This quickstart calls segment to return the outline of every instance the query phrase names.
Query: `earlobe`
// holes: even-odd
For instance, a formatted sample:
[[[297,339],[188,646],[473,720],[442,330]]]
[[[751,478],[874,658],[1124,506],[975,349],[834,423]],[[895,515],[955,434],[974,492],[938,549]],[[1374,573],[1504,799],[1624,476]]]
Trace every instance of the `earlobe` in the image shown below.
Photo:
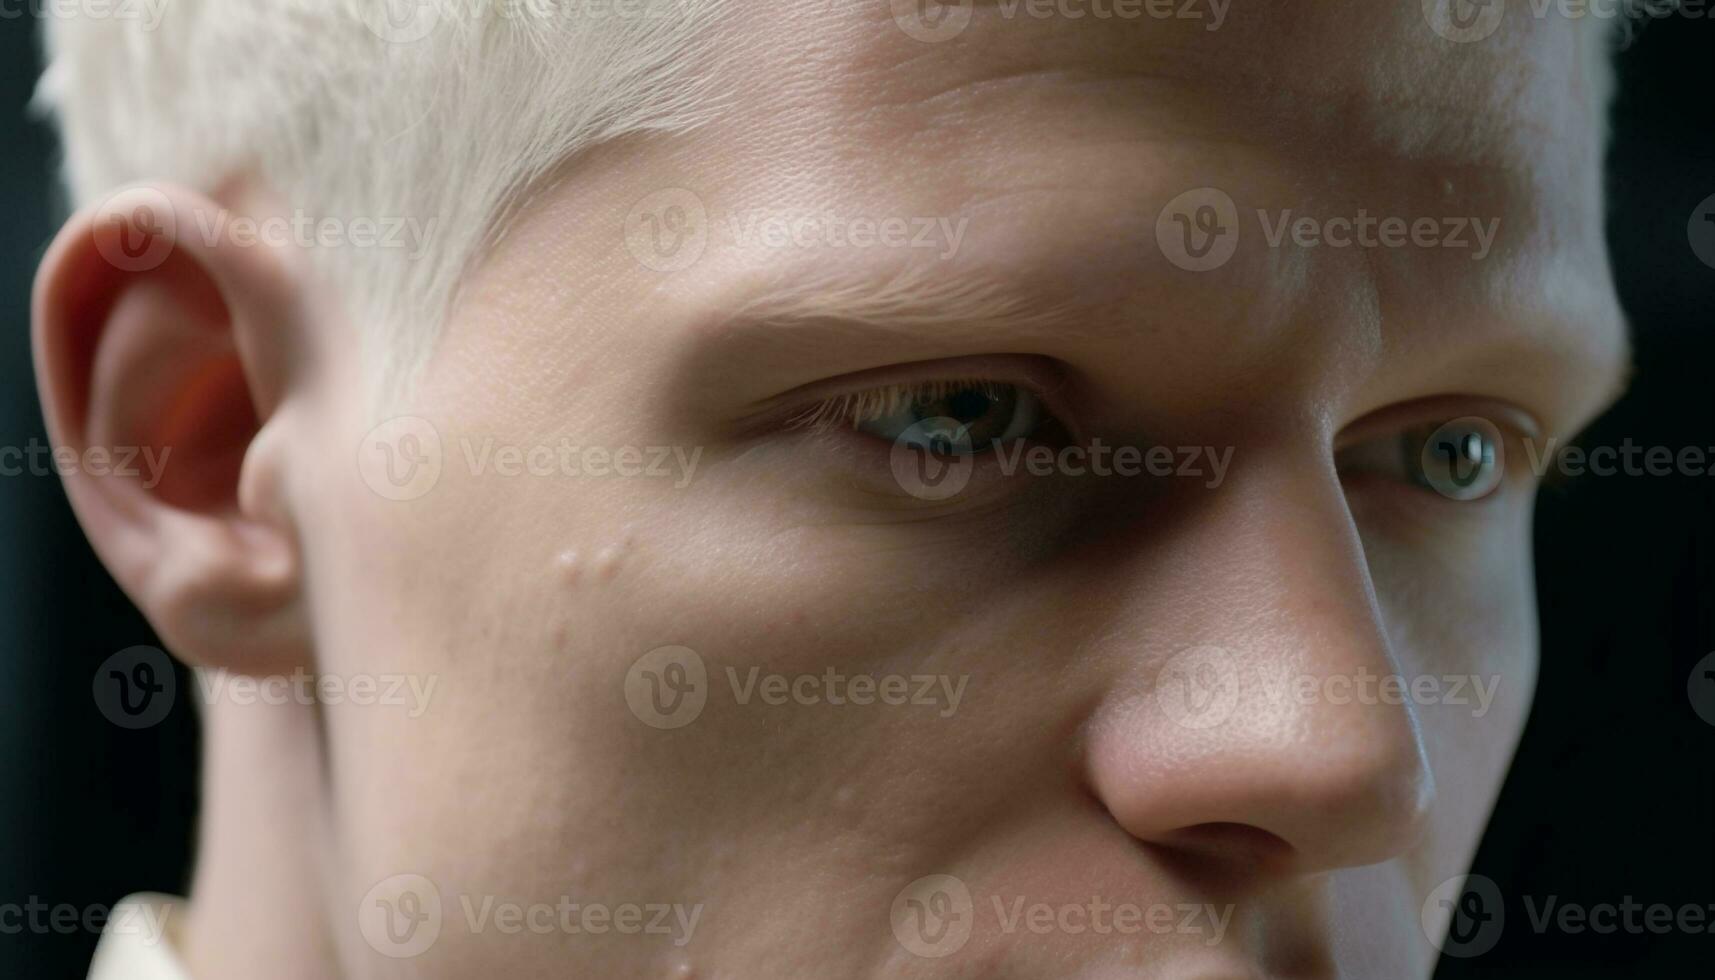
[[[285,403],[303,336],[304,297],[292,256],[278,246],[242,245],[208,232],[226,226],[224,209],[206,196],[153,184],[129,189],[71,217],[46,253],[37,277],[33,314],[35,366],[48,428],[71,503],[100,557],[174,652],[187,662],[253,674],[286,673],[311,661],[300,596],[299,563],[284,481],[291,444]]]

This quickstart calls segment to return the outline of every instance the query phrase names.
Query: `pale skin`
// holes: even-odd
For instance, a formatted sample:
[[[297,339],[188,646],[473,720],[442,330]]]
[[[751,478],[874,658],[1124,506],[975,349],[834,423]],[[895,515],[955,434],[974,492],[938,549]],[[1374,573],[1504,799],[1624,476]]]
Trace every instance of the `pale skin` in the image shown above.
[[[417,716],[387,705],[206,705],[205,809],[182,953],[197,978],[556,976],[1427,977],[1446,913],[1421,914],[1433,888],[1467,870],[1528,712],[1537,655],[1529,537],[1535,481],[1515,440],[1573,435],[1614,397],[1626,350],[1601,235],[1597,135],[1571,22],[1516,23],[1494,44],[1453,45],[1433,35],[1414,3],[1233,10],[1219,32],[1180,22],[977,18],[959,39],[925,45],[871,6],[751,10],[721,43],[731,102],[702,130],[602,148],[575,163],[477,266],[421,379],[377,416],[353,336],[299,247],[187,242],[157,271],[117,271],[92,243],[104,213],[78,213],[45,257],[36,298],[37,361],[51,430],[60,445],[173,445],[160,486],[73,474],[67,490],[99,554],[179,657],[208,671],[436,677],[433,701]],[[887,443],[848,426],[812,435],[780,423],[830,394],[943,376],[1047,389],[1047,410],[1080,439],[1233,449],[1225,479],[1004,476],[980,463],[965,494],[926,504],[892,482]],[[1469,414],[1504,424],[1506,479],[1489,497],[1462,503],[1361,464],[1365,444]],[[1493,248],[1268,246],[1254,214],[1498,218]],[[966,220],[957,251],[735,242],[726,216],[753,211]],[[695,479],[475,473],[460,445],[700,447]],[[726,668],[738,674],[967,677],[956,712],[918,704],[739,703]],[[699,905],[694,934],[472,929],[464,909],[495,902]],[[444,441],[445,467],[432,492],[401,502],[373,493],[354,462],[366,430],[390,414],[426,418]],[[1212,185],[1236,200],[1244,236],[1231,261],[1204,273],[1176,268],[1156,245],[1156,217],[1176,194]],[[376,883],[407,872],[433,880],[446,910],[440,938],[418,957],[394,960],[364,941],[358,911]],[[692,724],[666,731],[641,722],[624,697],[637,658],[665,644],[693,648],[709,668],[709,702]],[[647,194],[691,189],[716,227],[696,264],[670,273],[647,267],[625,243],[627,213]],[[896,897],[926,875],[954,875],[974,898],[969,941],[946,957],[917,956],[889,924]],[[1225,924],[1122,934],[1006,925],[1023,905],[1213,907]],[[1283,697],[1287,677],[1497,678],[1490,704]],[[1188,724],[1163,703],[1164,666],[1210,645],[1238,699],[1218,724]],[[175,209],[285,214],[272,189],[240,176],[221,189],[167,189]],[[765,292],[837,278],[840,302],[760,322]],[[971,319],[943,304],[957,283],[989,283],[1014,314]],[[905,276],[923,302],[882,317],[861,300]]]

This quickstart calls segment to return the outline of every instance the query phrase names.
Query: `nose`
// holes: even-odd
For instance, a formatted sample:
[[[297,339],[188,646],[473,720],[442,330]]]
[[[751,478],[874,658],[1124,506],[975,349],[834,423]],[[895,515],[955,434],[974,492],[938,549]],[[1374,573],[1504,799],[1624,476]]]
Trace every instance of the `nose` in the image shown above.
[[[1149,553],[1170,555],[1163,565],[1152,560],[1110,587],[1133,592],[1121,599],[1131,628],[1110,632],[1108,641],[1132,647],[1116,651],[1115,677],[1091,716],[1084,747],[1089,783],[1116,822],[1141,842],[1220,859],[1309,871],[1382,862],[1410,848],[1422,833],[1433,797],[1433,783],[1409,698],[1379,696],[1385,678],[1397,678],[1359,538],[1334,473],[1233,479],[1192,517],[1174,523],[1173,539],[1152,543]]]

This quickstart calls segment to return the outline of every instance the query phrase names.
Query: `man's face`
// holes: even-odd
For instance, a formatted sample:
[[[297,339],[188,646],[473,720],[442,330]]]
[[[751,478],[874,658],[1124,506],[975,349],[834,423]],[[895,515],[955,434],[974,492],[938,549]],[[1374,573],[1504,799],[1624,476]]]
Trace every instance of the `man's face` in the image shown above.
[[[1033,15],[1031,7],[979,7],[963,28],[869,5],[752,6],[719,44],[722,111],[694,133],[608,146],[576,163],[474,271],[425,377],[377,437],[358,398],[327,401],[297,489],[320,672],[435,677],[434,699],[420,716],[347,705],[326,709],[339,888],[329,901],[342,955],[356,976],[672,976],[1249,977],[1427,975],[1450,913],[1435,889],[1467,869],[1527,713],[1535,671],[1530,456],[1601,408],[1623,353],[1600,234],[1596,140],[1577,23],[1510,21],[1485,45],[1438,37],[1416,4],[1278,5],[1182,17]],[[357,920],[421,884],[432,882],[441,928],[422,955],[401,960]],[[1472,415],[1494,423],[1500,453],[1466,422]],[[363,468],[325,447],[363,444]]]

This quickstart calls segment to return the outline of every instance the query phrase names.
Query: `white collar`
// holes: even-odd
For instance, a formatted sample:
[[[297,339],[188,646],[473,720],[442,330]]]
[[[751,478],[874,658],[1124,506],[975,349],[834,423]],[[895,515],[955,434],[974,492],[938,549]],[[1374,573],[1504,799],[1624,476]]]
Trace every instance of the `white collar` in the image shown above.
[[[182,900],[164,895],[143,893],[129,896],[114,906],[100,938],[87,980],[190,980],[174,949],[174,939],[181,925],[178,920],[185,908]]]

